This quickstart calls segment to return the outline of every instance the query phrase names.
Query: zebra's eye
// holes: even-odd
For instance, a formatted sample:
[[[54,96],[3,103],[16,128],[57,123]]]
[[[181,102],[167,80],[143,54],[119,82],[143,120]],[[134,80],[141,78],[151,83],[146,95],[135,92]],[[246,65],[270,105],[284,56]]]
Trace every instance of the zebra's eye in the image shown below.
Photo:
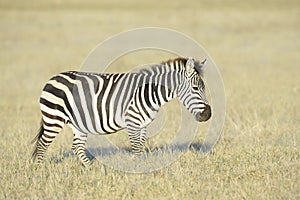
[[[199,86],[193,86],[192,89],[195,90],[199,90],[198,87]]]

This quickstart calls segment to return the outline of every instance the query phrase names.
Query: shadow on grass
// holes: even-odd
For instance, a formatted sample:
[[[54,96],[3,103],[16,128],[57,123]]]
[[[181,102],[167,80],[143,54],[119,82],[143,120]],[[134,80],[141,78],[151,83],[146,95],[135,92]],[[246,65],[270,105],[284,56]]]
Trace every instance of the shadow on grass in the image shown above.
[[[183,153],[188,150],[189,150],[198,154],[204,154],[209,153],[212,147],[212,145],[196,142],[194,142],[190,144],[185,143],[183,144],[179,144],[171,146],[160,146],[153,148],[155,149],[150,150],[146,147],[145,154],[150,154],[154,156],[155,152],[166,153],[166,152],[171,153],[177,152]],[[92,160],[96,159],[98,156],[101,157],[106,157],[125,154],[130,155],[132,150],[128,147],[124,147],[114,148],[111,147],[105,148],[98,147],[100,148],[89,148],[86,150],[86,154],[89,159]],[[67,150],[60,153],[61,156],[53,156],[51,160],[54,160],[55,163],[60,163],[64,160],[70,157],[75,158],[74,154],[71,150]]]

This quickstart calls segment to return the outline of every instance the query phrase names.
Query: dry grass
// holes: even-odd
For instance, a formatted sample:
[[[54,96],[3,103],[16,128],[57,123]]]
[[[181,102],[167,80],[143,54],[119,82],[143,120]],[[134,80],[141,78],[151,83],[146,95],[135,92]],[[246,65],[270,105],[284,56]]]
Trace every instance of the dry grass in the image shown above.
[[[300,100],[300,82],[299,75],[300,51],[299,28],[300,5],[298,1],[272,1],[264,3],[254,1],[250,4],[240,1],[187,1],[169,2],[153,5],[131,1],[127,4],[109,1],[98,4],[94,1],[90,0],[83,4],[78,1],[52,1],[55,3],[35,1],[0,1],[0,65],[1,69],[0,82],[0,153],[1,157],[0,172],[0,199],[51,199],[55,198],[62,199],[194,199],[300,199],[300,194]],[[169,167],[150,174],[128,174],[95,164],[89,169],[83,169],[69,151],[72,141],[72,133],[68,128],[58,137],[48,151],[45,163],[38,167],[29,162],[32,146],[30,142],[35,135],[39,124],[40,116],[38,100],[42,86],[49,77],[61,71],[77,69],[92,48],[107,37],[118,32],[141,26],[158,26],[176,29],[193,37],[205,47],[218,65],[223,76],[227,98],[227,116],[222,137],[210,155],[203,158],[194,151],[189,151]],[[137,57],[131,56],[119,62],[125,67],[117,70],[126,70],[132,66],[149,62],[158,62],[167,56],[153,53]],[[194,142],[203,140],[203,132],[199,132]],[[163,131],[162,136],[168,134],[168,129]]]

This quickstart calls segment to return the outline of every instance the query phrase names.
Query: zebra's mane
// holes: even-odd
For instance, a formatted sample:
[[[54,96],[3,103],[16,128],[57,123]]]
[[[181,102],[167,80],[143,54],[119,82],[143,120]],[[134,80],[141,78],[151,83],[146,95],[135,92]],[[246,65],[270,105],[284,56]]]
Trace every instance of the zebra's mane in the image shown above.
[[[185,66],[187,62],[188,59],[187,58],[179,57],[178,58],[172,59],[170,59],[159,64],[153,64],[147,67],[143,68],[140,71],[139,69],[139,73],[148,73],[152,70],[163,67],[163,66],[168,65],[170,66],[171,63],[175,63],[176,62],[184,64],[180,66]],[[203,76],[203,67],[198,60],[194,60],[194,65],[195,69],[200,76]]]

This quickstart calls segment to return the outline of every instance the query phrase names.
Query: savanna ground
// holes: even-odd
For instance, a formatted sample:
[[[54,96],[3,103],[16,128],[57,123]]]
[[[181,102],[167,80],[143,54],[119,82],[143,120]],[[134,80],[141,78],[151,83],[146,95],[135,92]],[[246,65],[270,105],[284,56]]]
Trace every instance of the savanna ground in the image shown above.
[[[0,1],[0,65],[1,69],[0,82],[0,157],[0,199],[7,199],[147,199],[300,199],[300,193],[300,70],[299,66],[300,60],[300,1],[233,1],[162,1],[155,3],[135,1],[122,2],[114,1],[97,2],[92,0],[82,1],[39,1]],[[70,129],[66,129],[55,140],[48,152],[44,163],[38,167],[29,162],[33,146],[29,143],[35,136],[39,126],[40,116],[38,100],[43,84],[53,75],[62,71],[77,69],[92,49],[100,42],[112,35],[129,29],[144,26],[156,26],[175,29],[189,35],[203,45],[210,54],[218,66],[222,75],[226,92],[227,103],[226,110],[227,114],[222,136],[211,154],[203,158],[191,149],[170,166],[149,174],[128,174],[95,164],[89,169],[84,169],[69,151],[72,143],[72,134]],[[130,56],[121,60],[119,66],[130,67],[145,63],[163,61],[168,56],[153,52],[142,56]],[[172,130],[172,126],[168,129],[163,129],[160,138],[167,137]],[[194,142],[201,141],[205,134],[200,130]],[[171,106],[170,112],[177,113]]]

